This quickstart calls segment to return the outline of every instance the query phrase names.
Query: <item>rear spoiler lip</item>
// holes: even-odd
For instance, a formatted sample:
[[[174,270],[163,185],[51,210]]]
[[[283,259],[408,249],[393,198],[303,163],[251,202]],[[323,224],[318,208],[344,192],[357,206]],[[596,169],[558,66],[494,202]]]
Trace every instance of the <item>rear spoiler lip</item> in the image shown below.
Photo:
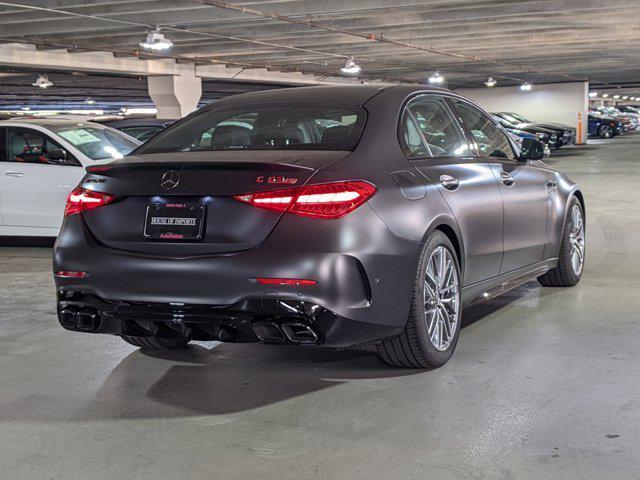
[[[314,172],[315,168],[287,163],[257,161],[253,162],[249,161],[236,161],[232,162],[226,161],[205,161],[183,162],[164,162],[150,161],[148,162],[114,163],[110,164],[96,165],[86,167],[86,172],[90,174],[102,174],[120,170],[156,169],[167,170],[199,170],[205,168],[215,167],[219,169],[242,170],[259,169],[263,171],[281,171],[285,169],[293,171],[298,171],[302,170]]]

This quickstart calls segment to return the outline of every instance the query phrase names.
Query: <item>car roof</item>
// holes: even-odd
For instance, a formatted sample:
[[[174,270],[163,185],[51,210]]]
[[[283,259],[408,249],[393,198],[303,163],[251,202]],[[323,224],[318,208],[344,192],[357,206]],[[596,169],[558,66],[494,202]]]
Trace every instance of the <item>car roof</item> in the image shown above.
[[[131,127],[162,127],[173,122],[172,120],[152,118],[129,118],[127,119],[105,120],[106,121],[99,120],[95,122],[100,123],[114,128]]]
[[[72,126],[80,124],[89,123],[90,119],[89,118],[85,121],[66,119],[38,118],[14,118],[6,120],[0,120],[0,125],[5,124],[16,124],[33,125],[42,127],[67,126]]]
[[[230,96],[213,102],[203,107],[203,109],[215,108],[219,106],[231,106],[237,104],[281,102],[328,102],[338,104],[362,105],[382,91],[403,90],[408,94],[415,91],[436,92],[441,93],[446,92],[451,94],[450,90],[422,85],[335,85],[327,86],[322,85],[318,86],[284,88],[239,94]]]

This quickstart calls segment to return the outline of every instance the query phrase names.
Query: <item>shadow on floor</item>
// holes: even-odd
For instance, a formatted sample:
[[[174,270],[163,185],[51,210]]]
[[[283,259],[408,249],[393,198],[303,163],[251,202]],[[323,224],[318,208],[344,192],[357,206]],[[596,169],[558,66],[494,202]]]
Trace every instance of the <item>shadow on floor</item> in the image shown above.
[[[81,419],[110,418],[168,417],[197,415],[217,415],[237,413],[273,404],[339,385],[349,380],[385,378],[424,374],[419,370],[389,369],[370,353],[356,350],[338,350],[284,346],[268,346],[257,344],[218,344],[210,350],[197,345],[190,346],[186,352],[167,354],[161,358],[149,356],[137,350],[124,359],[111,373],[93,401],[81,415]]]
[[[217,344],[211,350],[198,346],[191,346],[187,351],[166,353],[161,355],[137,351],[126,357],[110,375],[90,408],[85,413],[89,416],[109,414],[121,418],[145,416],[182,416],[192,414],[230,414],[265,406],[339,385],[350,380],[385,378],[436,374],[428,371],[391,368],[381,363],[374,353],[358,349],[339,350],[288,346],[268,346],[256,344]],[[534,287],[532,282],[502,296],[465,309],[463,327],[476,322],[527,294]]]
[[[531,281],[503,294],[503,295],[493,298],[487,301],[481,301],[470,306],[464,309],[462,319],[462,328],[469,326],[485,317],[518,300],[526,295],[533,289],[540,288],[540,284],[536,281]],[[541,289],[539,295],[544,295],[544,289]]]
[[[345,349],[341,350],[254,344],[222,344],[212,341],[209,349],[199,345],[191,345],[186,350],[158,354],[136,350],[127,355],[108,375],[96,391],[79,384],[53,397],[39,393],[21,398],[19,402],[0,405],[0,418],[7,420],[34,421],[75,421],[84,422],[105,419],[168,418],[240,413],[334,387],[352,380],[386,379],[413,376],[437,376],[442,370],[432,371],[392,368],[380,362],[375,354],[361,349]],[[534,284],[528,284],[499,297],[465,309],[463,327],[473,324],[527,294]]]

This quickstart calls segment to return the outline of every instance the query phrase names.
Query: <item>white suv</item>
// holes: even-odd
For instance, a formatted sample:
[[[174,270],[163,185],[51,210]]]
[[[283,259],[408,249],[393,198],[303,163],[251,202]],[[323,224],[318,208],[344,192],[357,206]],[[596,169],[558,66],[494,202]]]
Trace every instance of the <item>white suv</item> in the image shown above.
[[[124,157],[141,143],[117,130],[96,123],[54,119],[21,119],[0,121],[0,236],[57,236],[61,225],[67,196],[85,174],[85,167]]]

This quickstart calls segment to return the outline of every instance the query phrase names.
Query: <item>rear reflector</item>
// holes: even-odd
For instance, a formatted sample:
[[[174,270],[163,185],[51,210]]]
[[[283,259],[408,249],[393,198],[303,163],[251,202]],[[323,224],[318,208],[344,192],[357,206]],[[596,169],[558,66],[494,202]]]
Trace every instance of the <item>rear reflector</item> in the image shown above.
[[[81,212],[99,207],[107,204],[113,201],[115,197],[111,195],[85,189],[81,187],[76,187],[68,196],[65,212],[65,216],[76,214]]]
[[[309,286],[316,285],[318,281],[307,279],[283,278],[271,278],[259,277],[255,279],[259,284],[266,285],[292,285]]]
[[[323,184],[311,185],[295,188],[245,194],[232,197],[237,200],[259,208],[289,213],[307,217],[329,219],[335,219],[343,217],[363,204],[377,192],[376,188],[370,183],[363,181],[346,181]]]
[[[83,278],[86,276],[86,272],[78,271],[57,271],[56,273],[55,271],[55,276],[61,278]]]

